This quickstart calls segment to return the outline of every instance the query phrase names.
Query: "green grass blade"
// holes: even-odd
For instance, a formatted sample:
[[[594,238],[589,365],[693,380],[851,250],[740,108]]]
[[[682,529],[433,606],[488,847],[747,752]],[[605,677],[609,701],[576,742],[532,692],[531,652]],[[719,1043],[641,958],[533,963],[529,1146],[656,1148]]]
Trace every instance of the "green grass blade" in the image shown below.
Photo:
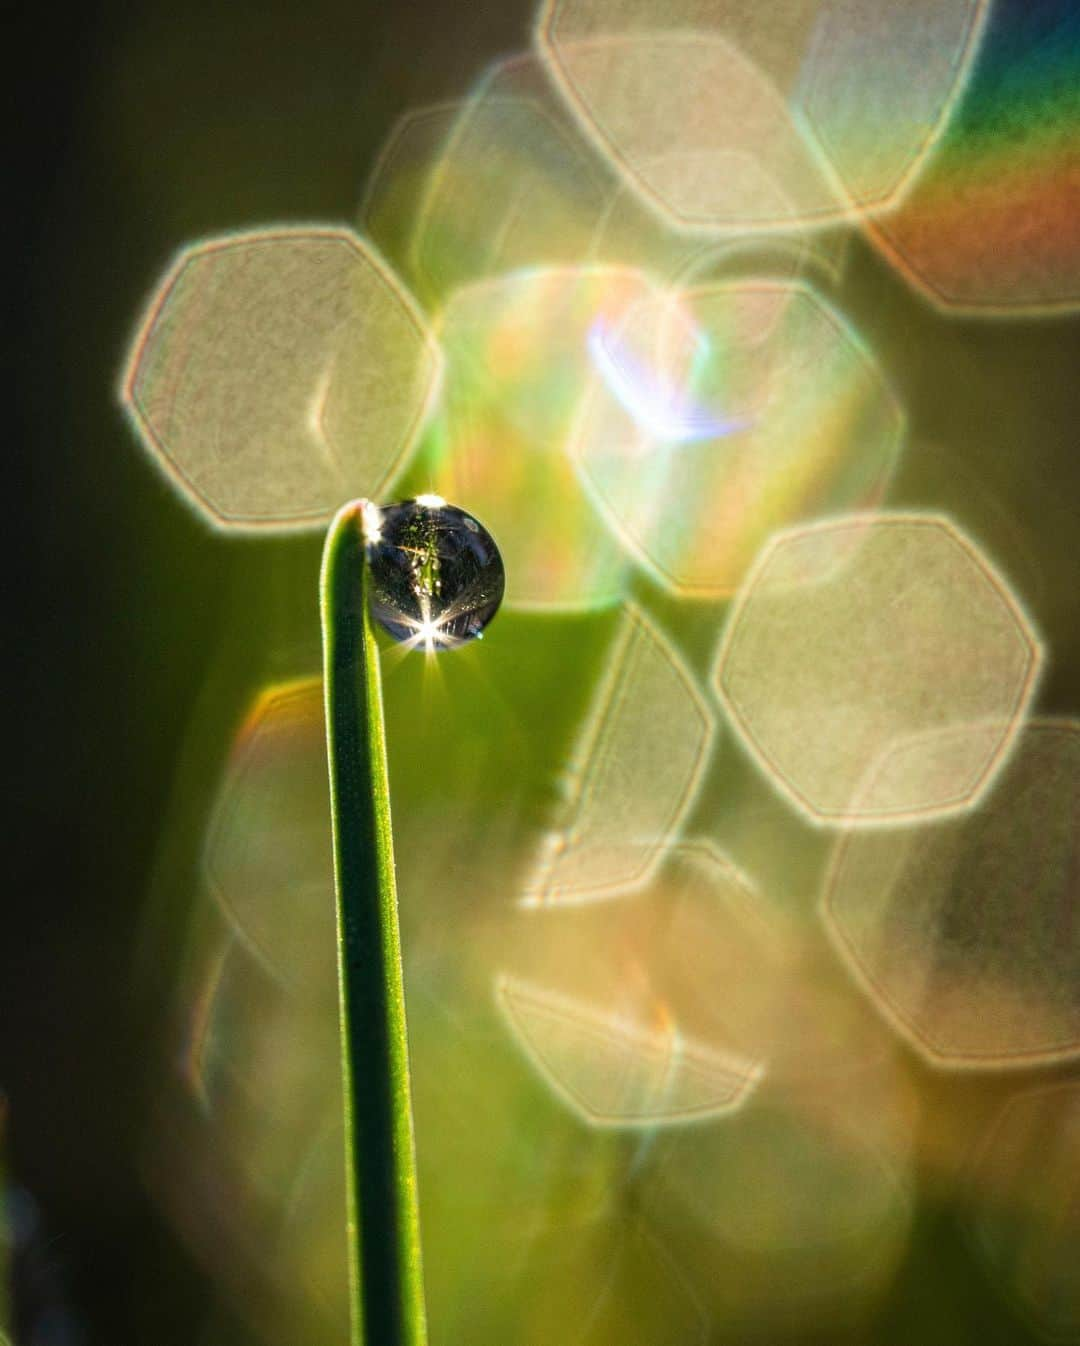
[[[379,661],[368,603],[368,581],[361,504],[354,502],[340,510],[329,529],[324,549],[321,586],[326,714],[337,904],[341,1034],[345,1119],[352,1346],[424,1346],[426,1335],[406,1030]]]

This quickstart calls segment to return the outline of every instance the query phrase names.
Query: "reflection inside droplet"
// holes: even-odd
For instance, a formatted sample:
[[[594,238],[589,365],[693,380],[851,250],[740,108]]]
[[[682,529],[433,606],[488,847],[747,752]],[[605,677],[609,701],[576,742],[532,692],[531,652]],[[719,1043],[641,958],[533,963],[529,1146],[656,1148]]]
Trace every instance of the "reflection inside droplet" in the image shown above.
[[[502,603],[505,579],[503,563],[494,539],[475,519],[435,495],[422,495],[395,505],[365,508],[364,523],[372,581],[372,611],[376,620],[395,640],[426,651],[457,646],[479,637]]]

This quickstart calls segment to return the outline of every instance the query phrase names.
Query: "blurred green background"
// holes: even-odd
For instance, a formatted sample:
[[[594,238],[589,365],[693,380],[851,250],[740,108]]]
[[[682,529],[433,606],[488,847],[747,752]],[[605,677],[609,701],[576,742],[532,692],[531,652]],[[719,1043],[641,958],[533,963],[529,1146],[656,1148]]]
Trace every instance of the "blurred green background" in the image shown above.
[[[134,1],[41,18],[21,65],[14,246],[16,436],[10,510],[13,564],[6,817],[12,841],[0,969],[6,1166],[28,1233],[17,1254],[16,1339],[44,1346],[276,1341],[249,1304],[261,1294],[258,1268],[232,1267],[224,1289],[205,1224],[186,1227],[162,1191],[163,1153],[196,1213],[215,1207],[214,1170],[184,1169],[187,1148],[164,1082],[176,1060],[175,1003],[188,965],[201,840],[235,731],[261,685],[316,671],[318,539],[225,541],[187,512],[144,457],[116,402],[117,377],[142,304],[177,249],[196,237],[276,222],[350,222],[381,142],[407,108],[464,95],[490,61],[529,45],[531,4],[168,4]],[[1080,707],[1080,608],[1076,540],[1080,493],[1077,319],[948,320],[923,305],[866,245],[856,240],[838,298],[885,368],[908,415],[910,442],[890,504],[945,509],[978,537],[1015,581],[1051,650],[1039,711],[1074,716]],[[505,615],[485,646],[432,691],[413,667],[394,674],[386,694],[404,839],[403,904],[440,876],[439,857],[464,845],[445,905],[430,896],[402,921],[436,969],[415,993],[439,1001],[440,967],[459,958],[472,877],[482,898],[514,851],[514,824],[537,826],[613,626],[611,615],[548,620]],[[887,1284],[855,1320],[786,1325],[794,1340],[904,1346],[1038,1341],[978,1267],[947,1195],[929,1182],[916,1204],[909,1238]],[[538,1087],[524,1082],[509,1129],[550,1126],[545,1144],[568,1146],[566,1210],[626,1161],[621,1138],[582,1141]],[[509,1047],[470,1043],[468,1014],[463,1035],[420,1029],[417,1120],[440,1119],[441,1070],[458,1083],[498,1068]],[[940,1076],[912,1065],[923,1134],[951,1136],[1007,1096],[1009,1082]],[[506,1227],[491,1215],[498,1191],[462,1211],[452,1186],[432,1197],[440,1230],[460,1229],[473,1258],[502,1259]],[[504,1346],[513,1290],[502,1304],[445,1339]],[[688,660],[705,669],[719,614],[706,606],[679,633]],[[605,1249],[559,1245],[572,1269],[604,1267]],[[737,1317],[714,1341],[755,1340],[772,1329]],[[670,626],[680,620],[644,579],[638,595]],[[570,1338],[549,1303],[551,1327],[527,1339],[541,1346]],[[460,1161],[431,1141],[431,1167]],[[454,1298],[434,1267],[440,1305]]]

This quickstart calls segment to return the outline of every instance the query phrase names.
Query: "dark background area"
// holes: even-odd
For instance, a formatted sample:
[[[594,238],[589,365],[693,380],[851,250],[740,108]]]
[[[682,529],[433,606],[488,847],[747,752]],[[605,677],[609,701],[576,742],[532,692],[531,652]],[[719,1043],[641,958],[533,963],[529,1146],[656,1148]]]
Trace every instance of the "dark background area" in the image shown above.
[[[9,1106],[4,1140],[10,1177],[32,1198],[40,1218],[18,1268],[20,1336],[48,1305],[67,1304],[41,1343],[192,1343],[208,1300],[202,1276],[139,1184],[139,1152],[160,1038],[153,1005],[135,992],[132,969],[159,833],[188,719],[228,624],[241,644],[249,620],[254,643],[273,603],[257,592],[266,560],[258,545],[223,543],[185,511],[143,456],[114,396],[119,370],[145,297],[176,250],[196,236],[276,221],[350,221],[381,139],[406,107],[463,94],[489,59],[528,43],[528,0],[497,4],[198,3],[179,6],[148,0],[38,11],[31,37],[13,53],[18,69],[17,159],[9,200],[17,234],[9,249],[16,419],[9,459],[10,629],[5,816],[10,842],[4,910],[0,1079]],[[300,540],[283,546],[311,554],[313,580],[319,544]]]
[[[118,371],[146,296],[179,246],[206,234],[278,221],[350,221],[381,140],[406,108],[463,95],[488,61],[529,43],[530,0],[489,3],[192,3],[134,0],[39,13],[35,34],[15,52],[20,87],[10,249],[16,413],[8,504],[10,634],[5,815],[9,838],[0,977],[0,1083],[8,1104],[3,1138],[9,1179],[34,1200],[39,1222],[20,1263],[17,1310],[23,1333],[47,1305],[67,1307],[34,1346],[193,1343],[209,1301],[209,1284],[142,1187],[138,1162],[161,1037],[152,997],[137,993],[132,972],[159,838],[190,714],[224,640],[254,648],[278,615],[259,544],[222,542],[185,511],[142,455],[115,398]],[[1019,533],[1042,535],[1050,557],[1076,554],[1076,322],[947,323],[923,308],[866,248],[858,247],[848,285],[849,313],[882,353],[919,437],[968,444],[1021,442],[1036,409],[1046,424],[1041,473],[1023,473],[1023,455],[993,454],[999,478],[982,485],[1011,504]],[[1024,1339],[994,1304],[946,1225],[929,1212],[892,1306],[890,1340],[926,1343]],[[1040,705],[1075,715],[1080,669],[1076,590],[1057,585],[1037,615],[1055,650]],[[910,500],[943,495],[928,459],[918,460],[902,484]],[[308,559],[314,581],[318,540],[273,544]],[[969,497],[965,477],[946,473],[958,512]],[[930,1331],[918,1306],[937,1294],[942,1308]],[[973,394],[962,403],[941,393],[966,379]]]

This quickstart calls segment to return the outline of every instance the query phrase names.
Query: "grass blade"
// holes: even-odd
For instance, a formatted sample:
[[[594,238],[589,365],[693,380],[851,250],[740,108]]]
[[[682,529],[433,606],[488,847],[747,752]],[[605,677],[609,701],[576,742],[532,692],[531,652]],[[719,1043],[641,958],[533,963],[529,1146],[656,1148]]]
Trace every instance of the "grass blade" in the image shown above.
[[[426,1335],[405,1015],[379,661],[368,603],[369,570],[366,563],[362,506],[354,501],[340,510],[326,535],[321,580],[326,715],[338,922],[338,955],[345,1120],[348,1235],[353,1346],[424,1346]]]

